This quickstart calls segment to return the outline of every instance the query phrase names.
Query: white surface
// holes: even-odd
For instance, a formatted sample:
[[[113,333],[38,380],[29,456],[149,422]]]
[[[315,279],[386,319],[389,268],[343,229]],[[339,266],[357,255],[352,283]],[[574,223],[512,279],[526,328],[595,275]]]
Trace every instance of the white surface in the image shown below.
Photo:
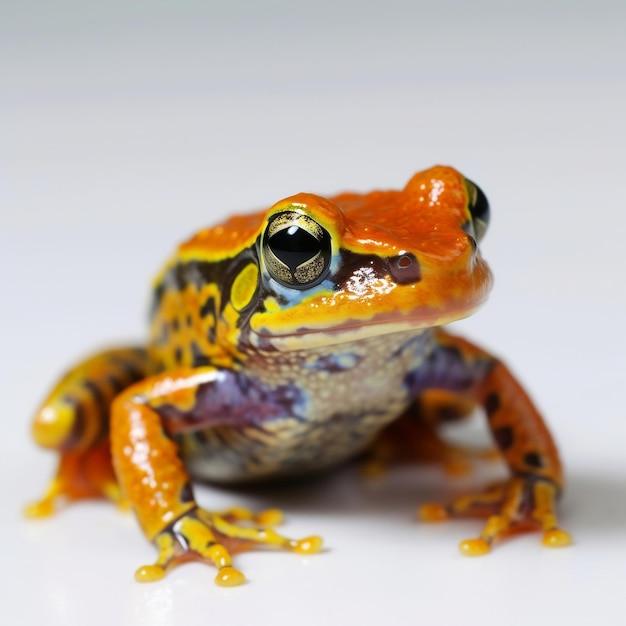
[[[626,8],[622,2],[380,2],[196,2],[133,2],[4,2],[0,8],[0,231],[3,433],[0,439],[1,522],[0,621],[4,624],[319,624],[441,624],[618,624],[626,611],[626,484],[624,399],[625,213]],[[491,200],[494,219],[483,248],[496,276],[495,294],[482,312],[459,326],[471,336],[506,357],[542,407],[559,442],[571,482],[561,509],[563,525],[576,537],[571,549],[542,549],[535,534],[511,540],[483,559],[463,559],[455,549],[459,540],[479,532],[477,521],[421,526],[412,519],[417,503],[458,492],[464,484],[445,481],[437,470],[401,470],[375,485],[363,484],[352,467],[318,483],[262,493],[200,490],[205,506],[283,507],[289,535],[323,534],[329,551],[311,558],[279,553],[243,554],[236,561],[251,582],[228,591],[212,584],[213,571],[198,565],[182,566],[160,583],[142,586],[132,580],[132,571],[155,555],[131,519],[103,504],[80,504],[45,522],[24,521],[20,506],[40,493],[52,470],[53,460],[28,440],[29,415],[57,375],[79,356],[107,342],[141,338],[149,280],[179,239],[228,212],[265,205],[298,191],[330,192],[402,185],[413,172],[437,162],[453,164],[479,184]]]

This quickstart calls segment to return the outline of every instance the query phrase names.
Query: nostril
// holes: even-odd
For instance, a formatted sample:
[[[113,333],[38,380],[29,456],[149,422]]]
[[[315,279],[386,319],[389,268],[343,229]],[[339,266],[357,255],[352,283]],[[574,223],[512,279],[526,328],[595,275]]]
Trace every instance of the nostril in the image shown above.
[[[389,267],[391,275],[398,284],[408,284],[418,282],[421,280],[421,276],[420,265],[415,256],[409,253],[405,253],[389,259]]]

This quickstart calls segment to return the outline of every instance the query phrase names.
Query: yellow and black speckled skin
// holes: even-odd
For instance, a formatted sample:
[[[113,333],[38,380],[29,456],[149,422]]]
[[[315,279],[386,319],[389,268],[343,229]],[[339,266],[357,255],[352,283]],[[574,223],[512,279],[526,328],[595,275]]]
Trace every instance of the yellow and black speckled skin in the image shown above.
[[[294,542],[267,527],[278,519],[275,511],[255,516],[239,509],[217,515],[196,507],[191,478],[222,482],[255,481],[319,471],[371,448],[378,459],[412,458],[425,440],[435,442],[436,456],[446,459],[449,452],[434,436],[437,422],[481,406],[511,474],[510,480],[484,493],[462,498],[445,507],[426,505],[420,510],[424,520],[471,513],[491,516],[480,538],[462,543],[465,554],[483,554],[494,539],[526,526],[540,526],[547,545],[566,545],[570,537],[557,527],[553,503],[564,482],[557,451],[539,413],[505,366],[493,356],[441,329],[441,325],[472,313],[487,297],[492,278],[476,247],[488,220],[488,203],[478,188],[450,167],[438,167],[416,174],[403,190],[341,195],[328,199],[304,193],[289,198],[260,213],[233,218],[184,242],[155,282],[150,341],[146,349],[119,349],[100,354],[74,368],[45,401],[34,422],[35,440],[62,453],[59,473],[44,499],[28,510],[33,516],[49,513],[58,497],[78,498],[100,495],[131,504],[144,531],[160,550],[157,563],[137,570],[138,580],[155,580],[176,562],[198,557],[218,566],[218,584],[240,584],[244,576],[232,567],[228,547],[238,550],[260,542],[304,553],[317,552],[322,542],[317,536]],[[236,524],[243,519],[255,522],[252,526]]]

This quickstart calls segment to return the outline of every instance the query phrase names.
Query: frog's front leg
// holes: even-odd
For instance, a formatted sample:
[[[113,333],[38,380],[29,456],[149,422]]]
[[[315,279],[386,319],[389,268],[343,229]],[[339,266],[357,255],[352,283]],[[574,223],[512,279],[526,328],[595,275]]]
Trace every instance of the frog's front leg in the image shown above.
[[[438,382],[449,384],[484,408],[490,430],[511,473],[509,479],[482,492],[459,498],[447,506],[428,504],[421,507],[419,516],[428,521],[440,520],[450,516],[486,516],[488,520],[479,538],[463,541],[460,545],[462,553],[472,556],[481,555],[489,551],[493,541],[517,531],[532,528],[543,529],[543,544],[552,548],[571,544],[571,536],[559,528],[555,509],[556,501],[563,488],[563,471],[555,444],[541,416],[522,387],[503,363],[465,340],[439,332],[439,349],[450,362],[452,373],[448,379],[444,377]]]
[[[173,437],[178,433],[220,425],[241,425],[240,419],[249,420],[253,401],[246,397],[245,375],[227,370],[209,366],[196,369],[183,368],[152,377],[132,386],[115,399],[112,411],[111,439],[113,460],[118,478],[133,507],[145,535],[158,549],[157,562],[137,569],[136,580],[153,581],[161,578],[169,567],[186,560],[201,560],[213,563],[219,570],[215,580],[218,585],[231,586],[244,582],[244,575],[232,566],[230,553],[261,545],[281,547],[302,554],[316,553],[321,547],[321,538],[314,536],[299,540],[288,539],[268,527],[279,520],[278,512],[272,511],[253,516],[247,510],[235,509],[221,514],[202,510],[195,502],[189,476]],[[229,387],[229,398],[220,406],[208,405],[207,398],[219,398],[220,386]],[[234,523],[243,520],[250,521],[251,526]],[[236,377],[239,384],[230,384]]]

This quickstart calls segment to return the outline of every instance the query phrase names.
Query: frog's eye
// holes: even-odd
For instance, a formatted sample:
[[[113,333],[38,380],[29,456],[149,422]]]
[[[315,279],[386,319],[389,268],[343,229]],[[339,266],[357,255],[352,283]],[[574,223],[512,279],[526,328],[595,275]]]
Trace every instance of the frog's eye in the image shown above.
[[[479,187],[471,181],[466,179],[466,183],[469,199],[469,210],[472,217],[473,228],[476,239],[480,241],[486,232],[489,222],[490,214],[490,210],[488,201],[485,195]]]
[[[285,286],[300,289],[311,287],[324,279],[330,266],[331,250],[331,241],[329,233],[310,217],[295,211],[285,211],[275,215],[270,219],[263,239],[262,250],[266,266],[272,277]]]

